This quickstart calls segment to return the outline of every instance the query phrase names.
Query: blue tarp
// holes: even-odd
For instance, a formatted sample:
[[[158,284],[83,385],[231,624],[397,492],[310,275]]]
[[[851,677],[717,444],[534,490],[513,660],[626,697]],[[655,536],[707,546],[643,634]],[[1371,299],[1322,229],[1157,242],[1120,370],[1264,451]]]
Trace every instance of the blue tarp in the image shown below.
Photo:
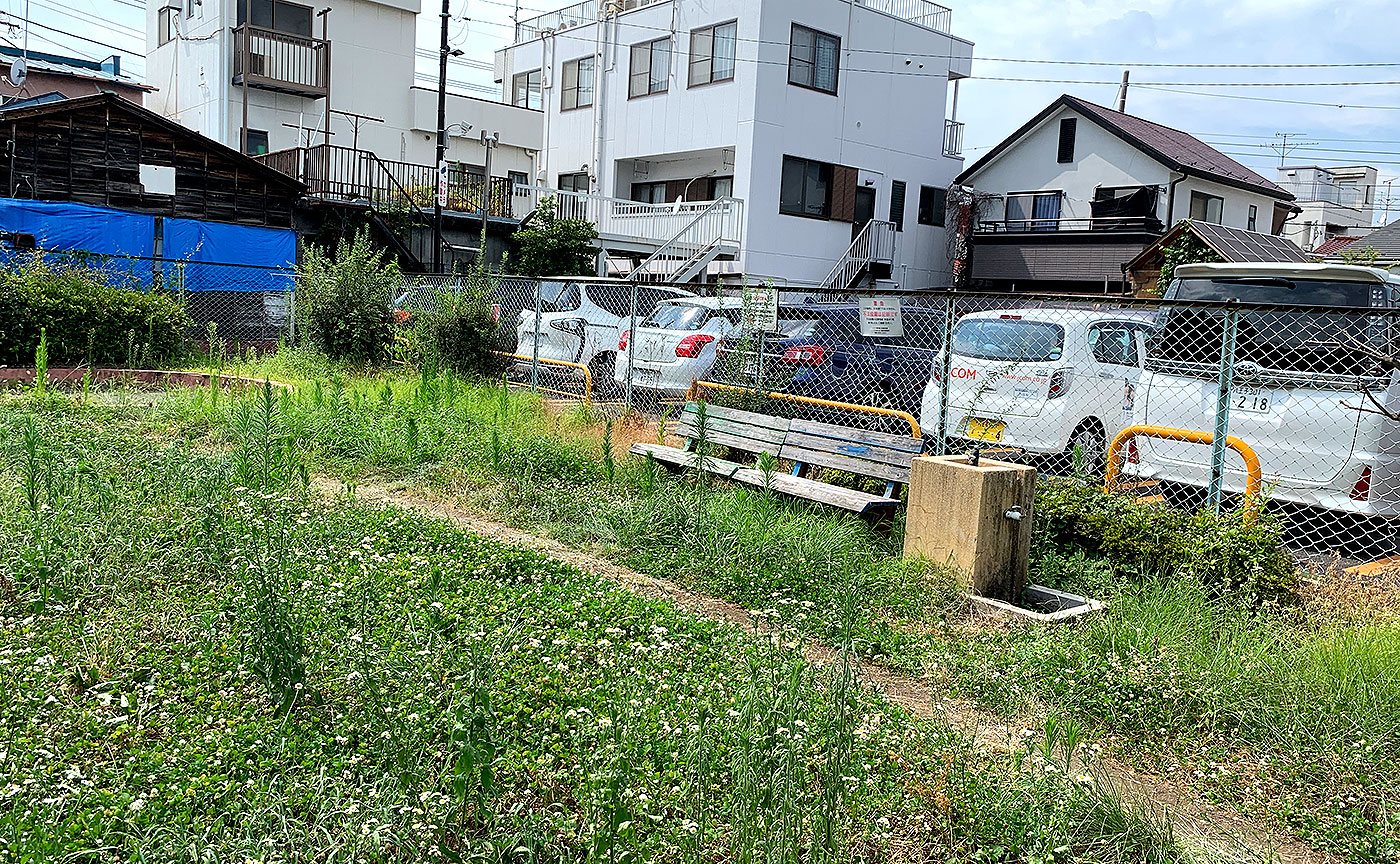
[[[158,284],[173,290],[200,291],[281,292],[292,290],[297,238],[292,230],[225,224],[167,217],[161,219],[161,257],[156,260],[157,217],[97,206],[0,198],[0,232],[32,235],[39,250],[64,255],[109,273],[114,283],[148,289],[157,284],[156,273],[162,274]],[[23,252],[4,249],[6,261]]]

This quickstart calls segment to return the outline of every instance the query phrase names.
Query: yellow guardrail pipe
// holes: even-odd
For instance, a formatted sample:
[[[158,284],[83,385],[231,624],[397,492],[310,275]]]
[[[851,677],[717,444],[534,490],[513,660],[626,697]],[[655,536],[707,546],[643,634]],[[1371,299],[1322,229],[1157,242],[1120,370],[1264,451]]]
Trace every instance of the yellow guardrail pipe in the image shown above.
[[[583,375],[584,385],[583,404],[587,406],[592,404],[593,383],[591,373],[587,366],[582,364],[545,358],[536,358],[530,355],[523,355],[496,351],[492,353],[496,356],[528,362],[538,362],[543,364],[566,367],[581,371]],[[577,394],[540,388],[542,391],[571,397]]]
[[[774,400],[794,402],[895,418],[904,421],[909,425],[912,437],[922,438],[922,430],[917,420],[907,412],[895,409],[882,408],[758,390],[706,381],[693,380],[691,387],[687,395],[687,401],[695,401],[701,389],[730,391],[761,395]]]
[[[1107,457],[1107,469],[1104,490],[1111,493],[1116,490],[1123,460],[1123,450],[1131,440],[1138,437],[1154,438],[1206,445],[1214,443],[1214,433],[1149,425],[1139,425],[1126,428],[1115,437],[1109,447]],[[1246,507],[1252,511],[1257,511],[1263,484],[1261,461],[1251,446],[1234,436],[1227,436],[1226,441],[1227,446],[1239,453],[1245,462],[1247,472]]]

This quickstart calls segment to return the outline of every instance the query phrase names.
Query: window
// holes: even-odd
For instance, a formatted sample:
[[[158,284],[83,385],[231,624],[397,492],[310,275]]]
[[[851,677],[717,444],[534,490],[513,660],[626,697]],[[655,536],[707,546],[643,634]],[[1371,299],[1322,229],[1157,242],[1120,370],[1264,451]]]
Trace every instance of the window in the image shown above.
[[[955,354],[976,359],[1041,363],[1059,360],[1063,354],[1065,329],[1055,324],[1015,319],[966,318],[957,324],[952,333],[952,350]]]
[[[670,37],[660,39],[632,46],[631,55],[629,98],[633,98],[668,91],[672,49]]]
[[[1051,231],[1058,230],[1062,206],[1062,193],[1058,192],[1026,193],[1008,195],[1006,202],[1006,229],[1012,231]]]
[[[249,155],[262,155],[269,152],[269,147],[268,132],[263,130],[248,129],[246,133],[246,153]]]
[[[560,191],[568,192],[585,193],[589,192],[590,182],[588,173],[583,172],[577,173],[565,174],[559,176],[559,182],[558,187]]]
[[[642,203],[653,204],[662,204],[667,203],[667,182],[660,182],[634,183],[632,187],[632,200]]]
[[[595,57],[589,56],[565,63],[562,72],[562,100],[561,109],[567,111],[592,106],[594,102],[594,85]]]
[[[158,45],[163,45],[178,38],[176,7],[163,7],[158,12]]]
[[[1194,191],[1191,194],[1189,219],[1215,224],[1222,224],[1223,198]]]
[[[1257,231],[1258,211],[1258,207],[1255,205],[1250,205],[1248,211],[1247,229],[1250,231]]]
[[[186,7],[185,14],[187,18],[195,18],[195,11],[197,6],[202,5],[201,0],[186,0]]]
[[[524,172],[510,171],[508,174],[508,178],[511,185],[513,194],[515,194],[515,187],[522,186],[527,186],[531,185],[529,175]]]
[[[465,185],[469,182],[480,182],[484,177],[485,173],[484,166],[470,164],[458,161],[448,163],[448,176],[449,184],[460,187]]]
[[[1077,118],[1070,117],[1060,120],[1057,158],[1057,162],[1061,164],[1074,163],[1074,158],[1077,127]]]
[[[918,220],[920,225],[940,227],[944,226],[947,203],[947,190],[941,188],[922,186],[920,193]]]
[[[834,166],[828,163],[788,156],[783,157],[780,198],[780,213],[790,215],[829,219],[831,215],[831,195]]]
[[[512,106],[538,110],[542,109],[542,70],[534,70],[513,75],[512,96]]]
[[[271,29],[280,33],[311,37],[313,11],[311,7],[282,0],[238,0],[237,9],[238,23],[241,25],[246,23],[256,27]]]
[[[838,91],[840,41],[839,37],[819,32],[798,24],[792,24],[789,69],[789,83],[795,85],[833,94]]]
[[[714,201],[726,198],[733,197],[733,176],[724,176],[712,178],[709,185],[709,189],[710,195],[709,200]]]
[[[693,87],[718,82],[732,80],[735,74],[737,34],[737,21],[692,30],[690,40],[689,86]]]
[[[891,196],[889,221],[895,225],[896,231],[904,231],[904,221],[907,198],[907,185],[905,181],[893,181],[891,189]]]
[[[1134,329],[1118,323],[1107,323],[1092,326],[1088,332],[1088,340],[1095,360],[1100,363],[1122,366],[1137,366],[1139,362],[1137,342]]]

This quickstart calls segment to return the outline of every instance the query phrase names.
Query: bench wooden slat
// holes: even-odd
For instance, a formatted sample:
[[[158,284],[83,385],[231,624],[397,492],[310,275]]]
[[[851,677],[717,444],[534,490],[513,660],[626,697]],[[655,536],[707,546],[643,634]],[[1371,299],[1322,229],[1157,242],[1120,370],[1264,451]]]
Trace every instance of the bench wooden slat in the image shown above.
[[[769,488],[782,494],[836,507],[854,513],[863,515],[900,506],[901,500],[867,493],[780,473],[771,475]],[[742,468],[732,476],[731,480],[762,488],[765,484],[764,473],[755,469]]]
[[[739,410],[706,405],[705,436],[710,443],[756,453],[765,452],[776,456],[788,431],[789,420]],[[687,406],[678,425],[677,433],[692,440],[699,436],[698,413],[693,403]]]
[[[664,464],[687,469],[697,469],[701,463],[700,456],[686,451],[660,445],[644,443],[636,443],[628,451],[637,456],[649,456]],[[703,464],[706,471],[721,477],[732,478],[737,471],[746,470],[744,466],[734,462],[713,457],[704,457]]]
[[[910,451],[893,449],[876,444],[871,444],[855,441],[808,435],[794,431],[789,433],[784,442],[784,449],[795,448],[907,469],[911,467],[914,460],[918,454]]]
[[[911,475],[911,466],[894,465],[845,456],[820,450],[815,450],[786,443],[778,455],[780,459],[868,476],[898,483],[908,483]]]
[[[789,425],[790,431],[807,436],[837,440],[845,442],[852,441],[880,447],[891,450],[910,453],[914,456],[921,455],[923,448],[923,440],[910,436],[871,431],[817,422],[795,419]]]

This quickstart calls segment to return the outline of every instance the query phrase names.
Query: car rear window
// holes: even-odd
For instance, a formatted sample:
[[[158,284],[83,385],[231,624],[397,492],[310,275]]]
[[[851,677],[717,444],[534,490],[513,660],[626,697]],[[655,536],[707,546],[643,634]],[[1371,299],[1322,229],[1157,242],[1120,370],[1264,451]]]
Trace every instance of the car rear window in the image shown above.
[[[1366,308],[1371,305],[1371,285],[1367,283],[1270,277],[1222,277],[1213,279],[1182,279],[1173,283],[1166,295],[1168,299],[1191,301],[1218,301],[1232,299],[1245,303],[1274,303],[1312,306]]]
[[[1236,339],[1236,356],[1240,362],[1252,362],[1272,372],[1360,376],[1377,375],[1376,360],[1358,347],[1364,345],[1385,351],[1387,338],[1373,317],[1343,312],[1303,311],[1282,307],[1277,310],[1241,310]],[[1273,278],[1176,280],[1165,295],[1170,299],[1186,301],[1217,301],[1235,298],[1243,303],[1279,303],[1363,310],[1371,305],[1371,285],[1365,283]],[[1225,314],[1220,308],[1175,307],[1167,309],[1148,343],[1149,360],[1191,364],[1204,368],[1218,368],[1222,350]]]
[[[812,338],[817,335],[821,324],[821,320],[811,319],[779,319],[778,328],[781,338],[797,339],[802,338]]]
[[[643,326],[661,329],[683,331],[694,331],[702,329],[710,318],[710,309],[690,304],[662,303],[644,320]]]
[[[564,312],[577,311],[581,305],[581,293],[576,283],[556,282],[542,282],[539,287],[542,312]]]
[[[1058,360],[1063,356],[1065,329],[1055,323],[1009,319],[966,319],[955,326],[953,333],[953,352],[958,355],[977,359],[1026,362],[1044,362]]]

